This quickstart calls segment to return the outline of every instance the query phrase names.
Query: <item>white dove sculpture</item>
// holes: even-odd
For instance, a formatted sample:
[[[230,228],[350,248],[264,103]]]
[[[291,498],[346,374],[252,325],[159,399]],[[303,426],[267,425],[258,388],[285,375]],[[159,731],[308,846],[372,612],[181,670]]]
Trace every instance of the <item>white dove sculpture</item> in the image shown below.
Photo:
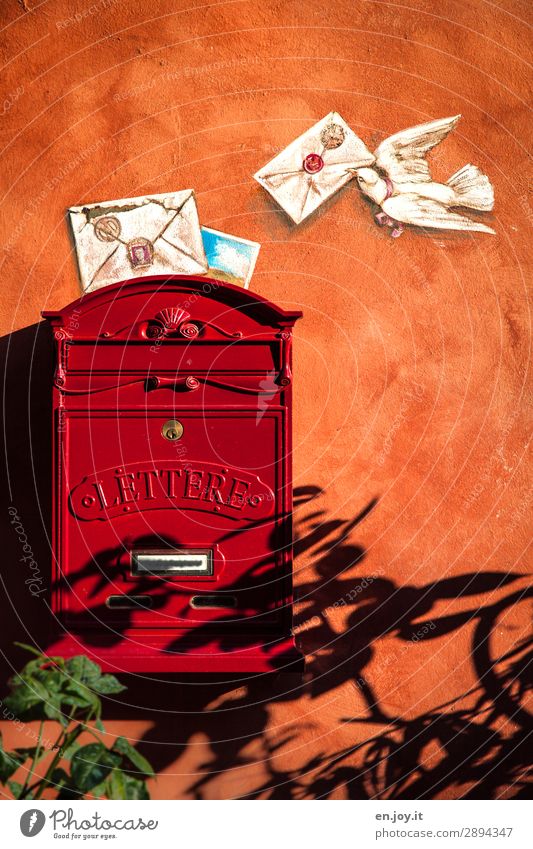
[[[482,223],[471,219],[457,210],[463,208],[484,212],[492,211],[494,204],[494,192],[489,179],[475,165],[465,165],[444,184],[433,181],[425,155],[455,128],[461,116],[457,115],[409,128],[385,139],[374,152],[375,167],[365,167],[354,170],[361,191],[382,209],[374,218],[380,226],[389,226],[393,237],[401,236],[405,224],[428,228],[451,230],[475,231],[494,234],[494,230]]]

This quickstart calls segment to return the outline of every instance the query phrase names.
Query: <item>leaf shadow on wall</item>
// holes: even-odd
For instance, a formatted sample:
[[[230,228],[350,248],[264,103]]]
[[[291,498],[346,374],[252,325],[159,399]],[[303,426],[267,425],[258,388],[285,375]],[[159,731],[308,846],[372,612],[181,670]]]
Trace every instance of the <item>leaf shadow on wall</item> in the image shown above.
[[[159,770],[168,769],[176,762],[177,797],[217,798],[217,782],[224,774],[224,793],[239,798],[277,799],[350,798],[354,799],[491,798],[507,787],[506,796],[529,798],[531,773],[528,769],[533,720],[524,703],[531,690],[532,640],[519,640],[503,653],[495,652],[493,637],[499,621],[510,608],[531,598],[533,590],[523,587],[521,575],[500,571],[471,572],[419,586],[398,586],[378,572],[366,573],[362,566],[366,551],[350,540],[354,530],[375,506],[375,500],[351,520],[328,519],[320,509],[313,511],[295,527],[295,554],[311,554],[314,577],[297,588],[304,610],[296,617],[294,631],[307,658],[306,679],[280,674],[216,683],[191,679],[167,700],[168,713],[160,713],[140,744]],[[388,656],[381,646],[386,637],[395,637],[406,650],[418,643],[474,629],[464,663],[476,672],[477,684],[456,697],[418,713],[415,706],[406,705],[406,715],[396,715],[380,703],[366,669],[373,658],[380,658],[376,677],[387,673]],[[350,733],[354,742],[332,753],[318,738],[308,759],[293,769],[287,767],[292,749],[300,755],[313,731],[313,701],[346,685],[353,686],[355,715],[343,717],[338,723],[344,741]],[[270,729],[270,708],[304,699],[308,718]],[[209,757],[194,767],[194,775],[181,774],[179,757],[197,745],[198,737],[208,740]],[[467,609],[434,616],[435,605],[445,600],[447,608],[464,599],[472,600]],[[317,486],[295,490],[296,504],[320,498]],[[331,613],[341,607],[346,613],[345,628],[339,632]],[[423,671],[415,684],[424,693]],[[327,740],[335,739],[334,728],[328,728]],[[453,683],[455,671],[446,670]],[[394,674],[402,676],[401,665]]]
[[[170,771],[171,794],[179,798],[216,798],[222,785],[224,796],[267,799],[352,798],[407,799],[440,797],[493,798],[506,786],[508,796],[530,798],[532,719],[525,700],[531,692],[532,640],[516,641],[501,651],[494,640],[506,613],[532,596],[520,576],[503,571],[465,573],[421,586],[396,584],[378,571],[365,569],[366,553],[352,538],[375,504],[374,500],[351,519],[329,518],[320,507],[320,488],[311,485],[295,490],[296,517],[295,538],[296,565],[304,554],[310,559],[309,576],[298,588],[300,611],[295,620],[295,633],[308,662],[305,680],[293,675],[225,676],[187,676],[178,681],[123,676],[128,687],[123,704],[106,700],[104,717],[151,723],[139,746],[159,770]],[[33,589],[49,588],[51,504],[51,431],[50,388],[53,372],[53,350],[47,327],[39,323],[2,339],[5,417],[4,446],[9,478],[3,488],[4,506],[3,634],[5,647],[20,639],[45,647],[51,614],[46,594],[33,594],[25,580],[36,575],[22,559],[24,543],[30,546],[42,582]],[[461,661],[475,669],[476,682],[467,692],[418,712],[395,715],[378,697],[381,679],[394,669],[385,638],[392,637],[407,651],[418,641],[429,642],[449,634],[465,649]],[[323,741],[315,734],[314,705],[343,688],[353,695],[353,712],[336,720]],[[11,647],[2,680],[28,658]],[[276,728],[272,725],[272,710],[287,705],[288,723]],[[7,510],[13,505],[24,531],[15,530]],[[435,607],[445,599],[453,613],[437,616]],[[291,767],[291,751],[298,751],[299,765]],[[336,623],[339,607],[345,616],[341,630]],[[415,684],[424,693],[423,670]],[[104,565],[90,562],[86,568],[93,572]],[[470,644],[458,638],[468,633]],[[472,600],[465,612],[465,599]]]
[[[224,793],[233,797],[271,799],[347,798],[409,799],[460,796],[464,798],[491,798],[506,786],[513,797],[528,797],[532,718],[523,703],[531,689],[531,640],[518,642],[500,656],[494,653],[491,636],[505,611],[533,596],[532,589],[510,589],[522,576],[504,572],[469,572],[422,585],[398,585],[379,571],[364,570],[365,550],[351,539],[356,528],[378,504],[374,499],[351,519],[331,519],[320,509],[313,509],[295,525],[295,556],[310,556],[313,576],[298,586],[297,597],[301,610],[295,618],[294,632],[307,659],[305,679],[289,674],[150,677],[149,688],[143,676],[123,676],[128,686],[126,704],[108,703],[106,717],[153,721],[139,745],[158,771],[180,768],[180,756],[188,756],[202,738],[202,759],[191,775],[176,775],[177,798],[217,798],[217,780],[224,774]],[[406,716],[393,714],[380,701],[375,690],[381,679],[402,674],[401,659],[387,653],[386,638],[394,637],[404,649],[474,627],[465,663],[475,669],[478,684],[456,697],[419,713],[406,704]],[[313,708],[306,719],[271,730],[271,706],[317,700],[347,685],[353,688],[354,715],[337,720],[343,738],[353,728],[353,743],[333,752],[317,741],[307,761],[293,769],[278,765],[290,761],[291,748],[301,754],[303,739],[313,733]],[[301,506],[320,500],[320,488],[309,485],[295,490],[296,516]],[[213,644],[212,625],[194,628],[194,644]],[[471,599],[468,609],[437,616],[434,612],[439,602],[446,602],[446,608]],[[228,588],[234,593],[244,590],[255,576],[250,573]],[[171,648],[185,651],[189,637],[177,637]],[[423,669],[413,684],[419,696],[424,693]],[[345,615],[344,627],[339,631],[336,613],[341,609]],[[217,639],[219,651],[228,650],[223,636]],[[366,669],[377,657],[380,663],[369,674]],[[147,581],[142,591],[155,593]],[[250,775],[260,770],[261,782]],[[454,670],[445,670],[454,683]]]

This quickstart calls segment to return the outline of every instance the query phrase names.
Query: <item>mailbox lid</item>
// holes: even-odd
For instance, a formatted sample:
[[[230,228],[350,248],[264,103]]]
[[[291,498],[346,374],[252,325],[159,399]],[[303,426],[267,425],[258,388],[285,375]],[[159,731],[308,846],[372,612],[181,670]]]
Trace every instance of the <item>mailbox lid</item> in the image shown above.
[[[129,407],[143,407],[148,410],[155,406],[174,408],[185,406],[200,408],[212,406],[247,406],[263,409],[265,405],[283,403],[288,384],[282,378],[279,353],[273,359],[267,347],[263,360],[266,367],[217,371],[216,369],[193,369],[193,358],[186,357],[185,368],[162,369],[160,361],[152,362],[146,355],[145,367],[132,371],[79,371],[68,368],[61,378],[61,406],[66,409],[84,409],[88,407],[114,410]],[[239,352],[238,360],[246,361],[250,356],[248,351]],[[183,355],[179,350],[175,359],[178,366]],[[205,350],[208,346],[197,345],[196,351],[201,347]],[[69,351],[69,359],[72,351],[72,345]]]
[[[137,278],[111,285],[87,294],[58,311],[45,311],[41,314],[56,328],[56,340],[72,343],[145,343],[161,350],[166,342],[188,342],[229,343],[241,340],[253,344],[269,338],[275,338],[280,330],[291,327],[303,313],[296,310],[283,310],[256,293],[210,278],[174,275]]]
[[[253,372],[264,373],[280,367],[276,345],[266,339],[250,339],[219,342],[200,339],[194,342],[177,339],[168,339],[158,345],[150,344],[143,340],[96,340],[71,341],[68,352],[68,370],[71,375],[91,376],[96,373],[129,375],[138,373],[147,374],[162,372],[197,374],[205,375],[213,372],[235,374]]]
[[[144,391],[176,383],[176,391],[182,391],[186,380],[203,389],[206,403],[233,403],[228,393],[238,392],[243,403],[255,403],[254,395],[268,396],[287,390],[291,381],[291,327],[302,313],[282,310],[259,296],[234,286],[203,278],[193,279],[177,276],[169,278],[156,277],[116,284],[89,294],[60,311],[42,313],[54,327],[58,350],[55,384],[66,404],[82,406],[84,394],[107,406],[120,406],[126,403],[151,403],[153,399],[144,398]],[[190,393],[191,403],[198,403],[200,395]]]

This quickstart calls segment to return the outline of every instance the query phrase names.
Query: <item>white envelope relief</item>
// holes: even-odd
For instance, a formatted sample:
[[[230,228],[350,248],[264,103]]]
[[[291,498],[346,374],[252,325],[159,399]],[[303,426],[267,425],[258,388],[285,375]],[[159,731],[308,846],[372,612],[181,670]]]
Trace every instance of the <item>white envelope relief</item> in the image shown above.
[[[81,281],[83,291],[90,291],[128,278],[169,273],[204,274],[208,268],[193,189],[178,192],[109,201],[69,208],[69,217],[74,237]]]
[[[339,113],[331,112],[298,138],[254,175],[255,179],[269,192],[295,223],[300,223],[319,207],[326,200],[346,184],[355,175],[349,170],[372,164],[373,158],[362,141],[349,127]]]

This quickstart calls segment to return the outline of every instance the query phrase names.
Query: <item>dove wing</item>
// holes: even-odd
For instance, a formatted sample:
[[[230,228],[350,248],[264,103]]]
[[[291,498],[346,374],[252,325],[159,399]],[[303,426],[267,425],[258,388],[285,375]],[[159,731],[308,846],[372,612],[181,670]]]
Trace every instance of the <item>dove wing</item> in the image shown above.
[[[411,182],[432,182],[432,177],[425,157],[428,151],[441,142],[455,127],[461,116],[457,115],[452,117],[437,120],[412,127],[397,133],[383,141],[375,151],[376,163],[388,176],[394,183]]]
[[[494,234],[494,230],[480,222],[472,220],[467,217],[452,211],[437,201],[414,194],[401,194],[391,197],[382,204],[383,211],[392,218],[400,222],[427,228],[472,231],[476,231]]]

